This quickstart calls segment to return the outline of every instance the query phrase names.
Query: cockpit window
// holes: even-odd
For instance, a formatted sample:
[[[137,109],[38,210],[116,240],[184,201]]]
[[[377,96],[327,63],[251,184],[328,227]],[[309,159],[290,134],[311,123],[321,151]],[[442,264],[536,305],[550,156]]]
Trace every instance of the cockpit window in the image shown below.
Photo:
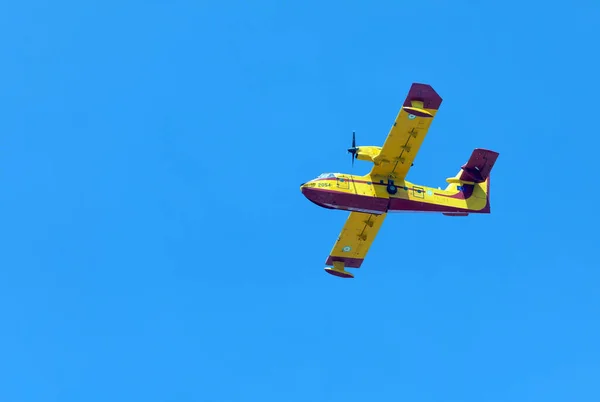
[[[330,178],[334,178],[335,176],[335,174],[331,173],[324,173],[320,175],[316,178],[319,179]]]

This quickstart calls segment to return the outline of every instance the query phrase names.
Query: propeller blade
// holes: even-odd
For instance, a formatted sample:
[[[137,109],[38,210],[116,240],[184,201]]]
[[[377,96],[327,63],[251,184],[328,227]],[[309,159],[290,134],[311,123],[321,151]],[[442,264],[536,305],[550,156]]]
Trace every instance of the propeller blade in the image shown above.
[[[353,130],[352,137],[352,144],[351,148],[348,149],[348,152],[351,153],[352,162],[352,166],[354,165],[354,161],[357,157],[357,155],[358,149],[356,148],[355,133]]]

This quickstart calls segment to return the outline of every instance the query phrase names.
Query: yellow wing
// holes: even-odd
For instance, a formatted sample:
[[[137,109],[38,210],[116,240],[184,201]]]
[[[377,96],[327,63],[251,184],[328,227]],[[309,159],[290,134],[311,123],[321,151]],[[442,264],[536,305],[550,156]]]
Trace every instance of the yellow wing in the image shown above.
[[[378,232],[387,214],[376,215],[358,212],[351,212],[348,217],[334,246],[325,264],[334,268],[326,268],[326,271],[334,275],[344,277],[352,277],[352,275],[343,268],[359,268],[364,260],[370,247]]]
[[[400,180],[405,178],[416,156],[432,122],[442,102],[441,98],[430,85],[413,83],[382,148],[378,156],[374,157],[374,165],[370,174],[387,177],[391,179]]]

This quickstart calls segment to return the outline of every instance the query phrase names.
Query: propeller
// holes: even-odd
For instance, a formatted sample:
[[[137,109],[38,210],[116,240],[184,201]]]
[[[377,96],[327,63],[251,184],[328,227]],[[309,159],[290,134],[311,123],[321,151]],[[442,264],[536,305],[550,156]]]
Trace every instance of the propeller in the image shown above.
[[[360,149],[356,147],[355,134],[355,133],[353,130],[352,137],[352,144],[351,148],[348,149],[348,153],[352,154],[352,166],[354,165],[354,161],[357,157],[357,154],[359,150]]]

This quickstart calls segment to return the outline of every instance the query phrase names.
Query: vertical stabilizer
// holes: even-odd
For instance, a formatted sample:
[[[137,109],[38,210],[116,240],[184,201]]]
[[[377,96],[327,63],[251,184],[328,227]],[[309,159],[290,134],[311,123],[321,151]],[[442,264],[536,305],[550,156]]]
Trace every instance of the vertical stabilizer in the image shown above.
[[[470,211],[482,213],[490,213],[490,173],[500,153],[492,151],[478,148],[473,151],[467,163],[463,165],[457,175],[445,180],[449,183],[445,190],[453,192],[460,192],[467,201],[467,206]],[[444,215],[457,216],[466,216],[469,212],[461,213],[447,213]],[[476,207],[485,199],[485,207]]]
[[[476,184],[485,182],[489,177],[492,169],[499,155],[499,153],[493,151],[477,148],[472,153],[467,163],[463,165],[455,177],[447,179],[448,184],[446,190],[454,190],[459,186],[471,186]]]

